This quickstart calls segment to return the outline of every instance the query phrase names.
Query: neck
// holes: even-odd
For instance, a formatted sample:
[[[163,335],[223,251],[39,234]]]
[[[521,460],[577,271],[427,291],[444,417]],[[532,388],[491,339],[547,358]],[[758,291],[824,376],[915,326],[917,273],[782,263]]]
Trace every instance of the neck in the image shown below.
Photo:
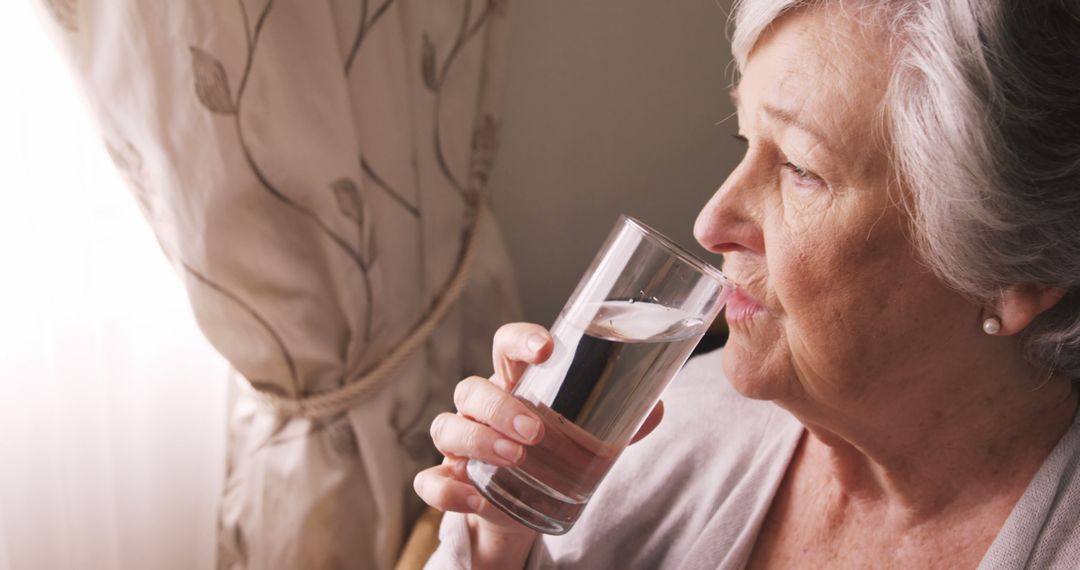
[[[822,409],[805,410],[803,406],[789,406],[810,432],[801,454],[812,468],[827,480],[843,498],[887,508],[912,524],[951,509],[962,510],[997,500],[1010,511],[1041,464],[1072,423],[1078,400],[1069,382],[1059,377],[1040,383],[1038,374],[1024,363],[952,379],[923,377],[918,383],[906,383],[899,397],[884,398],[878,403],[865,401]]]

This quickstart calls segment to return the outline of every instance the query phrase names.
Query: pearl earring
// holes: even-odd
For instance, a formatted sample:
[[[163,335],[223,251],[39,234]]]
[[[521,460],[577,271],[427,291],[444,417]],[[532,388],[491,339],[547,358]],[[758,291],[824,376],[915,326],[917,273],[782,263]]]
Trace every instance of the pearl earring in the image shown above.
[[[992,316],[985,319],[982,324],[982,328],[985,333],[989,335],[995,335],[1001,330],[1001,322],[999,318],[995,316]]]

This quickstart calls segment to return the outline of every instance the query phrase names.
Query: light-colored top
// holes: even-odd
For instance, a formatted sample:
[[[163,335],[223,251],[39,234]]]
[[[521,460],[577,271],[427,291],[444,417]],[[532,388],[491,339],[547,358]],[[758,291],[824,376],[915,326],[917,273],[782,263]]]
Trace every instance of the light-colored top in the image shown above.
[[[575,527],[564,536],[541,536],[534,546],[526,568],[735,569],[745,566],[763,521],[804,429],[793,416],[772,403],[746,399],[733,391],[722,372],[720,350],[691,360],[664,395],[665,417],[657,429],[640,442],[628,448],[605,479]],[[1075,421],[1032,480],[979,566],[979,570],[1033,568],[1080,568],[1080,425]],[[448,512],[440,528],[440,547],[429,561],[427,569],[470,568],[469,545],[464,516]]]

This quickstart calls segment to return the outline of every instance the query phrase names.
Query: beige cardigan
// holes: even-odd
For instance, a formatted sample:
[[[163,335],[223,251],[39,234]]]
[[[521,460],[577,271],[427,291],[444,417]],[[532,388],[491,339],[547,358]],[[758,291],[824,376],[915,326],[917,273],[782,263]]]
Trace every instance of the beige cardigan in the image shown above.
[[[534,547],[527,568],[735,569],[744,567],[762,522],[803,431],[801,423],[773,403],[748,400],[733,391],[721,373],[721,350],[691,360],[665,394],[666,417],[655,432],[625,452],[603,483],[576,526],[565,536],[542,536]],[[1080,429],[1075,421],[1031,482],[980,565],[980,570],[1028,568],[1080,568],[1080,484],[1077,469]],[[463,515],[446,514],[440,530],[441,545],[429,562],[427,568],[470,568],[469,545]]]

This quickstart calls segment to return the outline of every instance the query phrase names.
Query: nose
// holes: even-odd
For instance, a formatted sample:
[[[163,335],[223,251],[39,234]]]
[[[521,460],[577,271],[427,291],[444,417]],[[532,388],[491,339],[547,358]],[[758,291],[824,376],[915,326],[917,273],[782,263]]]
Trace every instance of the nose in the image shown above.
[[[694,224],[694,238],[708,251],[721,254],[732,252],[764,253],[764,241],[761,223],[756,213],[760,208],[755,197],[755,189],[748,162],[744,159],[743,163],[734,171],[701,210]]]

